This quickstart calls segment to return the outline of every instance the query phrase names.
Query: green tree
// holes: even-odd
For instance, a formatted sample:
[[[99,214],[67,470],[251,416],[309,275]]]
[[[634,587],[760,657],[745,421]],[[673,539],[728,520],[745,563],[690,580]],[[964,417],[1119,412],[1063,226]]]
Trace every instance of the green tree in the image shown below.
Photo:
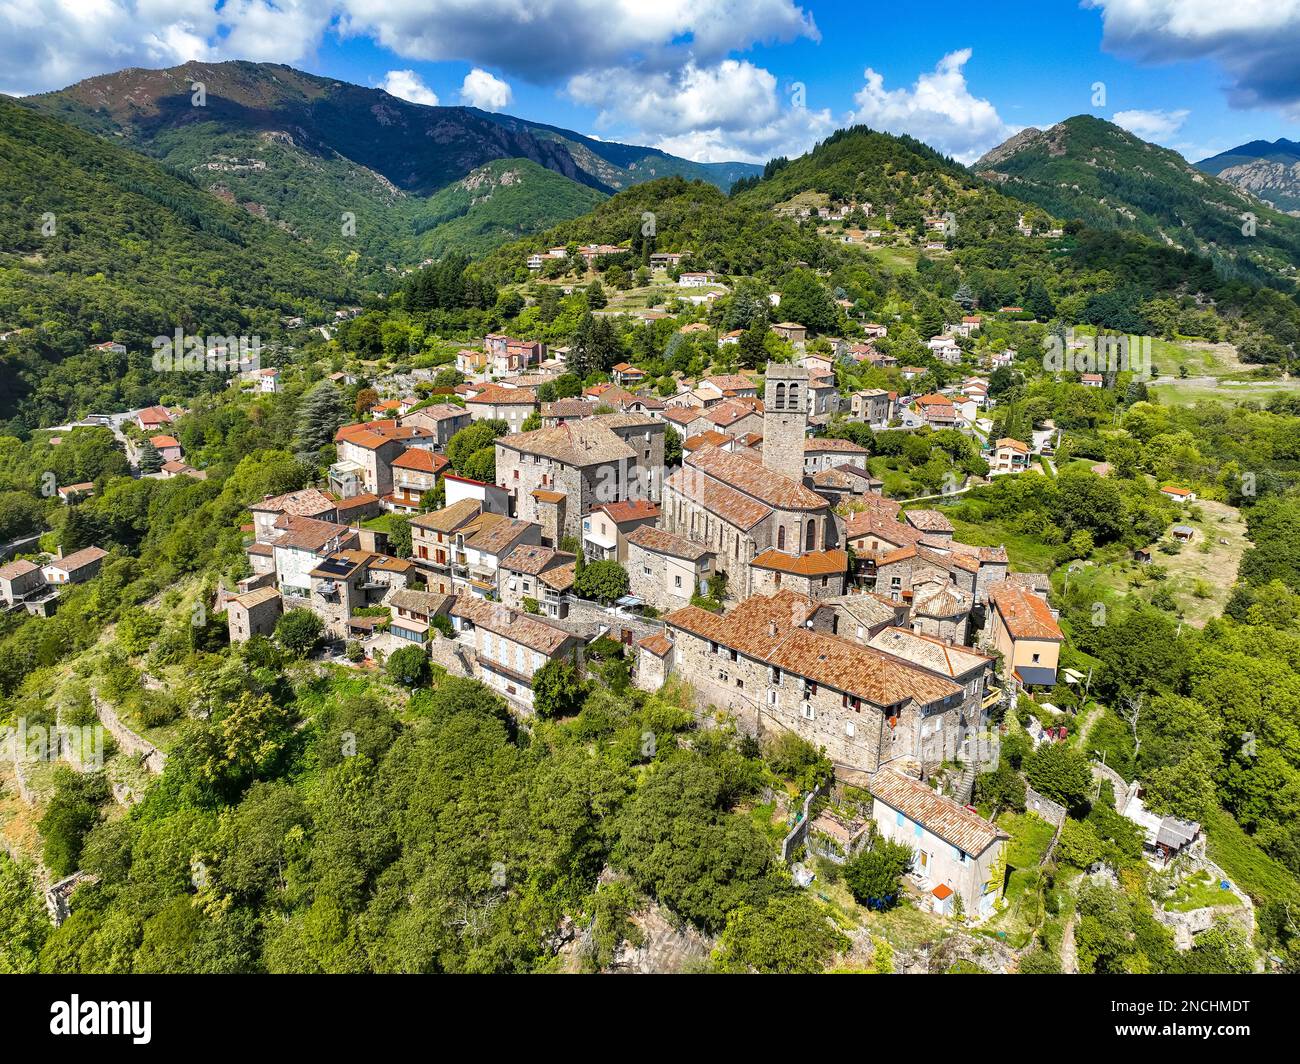
[[[1092,777],[1086,756],[1062,743],[1045,742],[1024,760],[1024,768],[1029,784],[1042,795],[1071,809],[1077,809],[1086,805]]]
[[[595,599],[603,604],[607,604],[627,594],[630,586],[627,572],[617,561],[603,560],[585,564],[575,575],[574,589],[577,594],[585,598]]]
[[[909,847],[881,836],[875,839],[871,847],[846,862],[843,869],[844,880],[859,903],[874,909],[889,909],[896,904],[901,888],[901,881],[912,865],[915,855]]]
[[[300,658],[304,658],[311,654],[320,643],[324,628],[323,622],[312,610],[300,607],[289,610],[277,622],[275,633],[277,639],[284,648],[292,654]]]
[[[584,688],[576,668],[570,663],[563,660],[552,660],[535,673],[533,683],[533,706],[538,715],[547,719],[573,715],[581,706]]]
[[[386,670],[389,678],[395,683],[408,688],[420,687],[427,683],[430,676],[430,667],[428,655],[421,646],[406,646],[393,651],[388,657],[386,664]]]
[[[719,971],[739,973],[816,974],[825,970],[836,954],[848,948],[851,941],[833,925],[826,910],[805,893],[772,896],[760,907],[742,905],[728,915],[727,922],[714,955],[714,963]]]

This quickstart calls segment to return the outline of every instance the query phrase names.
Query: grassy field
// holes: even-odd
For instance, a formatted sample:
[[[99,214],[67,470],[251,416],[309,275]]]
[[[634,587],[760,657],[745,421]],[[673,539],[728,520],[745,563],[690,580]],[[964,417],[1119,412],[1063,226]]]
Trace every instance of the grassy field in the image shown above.
[[[1203,869],[1181,881],[1163,903],[1164,911],[1177,912],[1188,912],[1196,909],[1210,907],[1236,907],[1241,904],[1232,892],[1220,888],[1218,881]]]
[[[893,271],[915,270],[919,255],[918,249],[907,247],[876,247],[863,250],[865,255],[875,260],[883,266]]]
[[[1289,870],[1260,849],[1227,811],[1219,810],[1202,820],[1208,839],[1208,856],[1222,868],[1237,887],[1243,891],[1257,904],[1285,902],[1293,907],[1300,904],[1300,886]]]
[[[1043,908],[1038,889],[1038,867],[1055,833],[1053,825],[1033,814],[1003,813],[997,824],[1011,835],[1006,857],[1008,873],[1003,905],[999,912],[981,928],[982,932],[996,937],[1001,933],[1008,945],[1018,949],[1027,945],[1043,918]]]
[[[954,527],[954,536],[958,541],[976,546],[1005,546],[1010,560],[1010,570],[1016,572],[1050,572],[1054,567],[1053,559],[1056,548],[1042,543],[1032,536],[1014,531],[993,520],[989,520],[974,524],[956,519],[949,515]]]
[[[1109,556],[1081,563],[1067,578],[1072,588],[1090,590],[1094,601],[1111,603],[1121,596],[1136,594],[1147,599],[1158,588],[1166,588],[1174,596],[1181,617],[1194,627],[1203,627],[1207,621],[1221,614],[1229,596],[1241,558],[1248,544],[1245,524],[1236,508],[1212,501],[1200,501],[1191,507],[1192,512],[1199,511],[1200,517],[1184,516],[1177,521],[1196,530],[1193,542],[1181,545],[1177,554],[1167,554],[1154,549],[1152,566],[1140,565],[1125,554],[1110,550]],[[1167,577],[1160,582],[1152,577],[1152,568],[1163,570]],[[1169,542],[1166,535],[1160,542]]]

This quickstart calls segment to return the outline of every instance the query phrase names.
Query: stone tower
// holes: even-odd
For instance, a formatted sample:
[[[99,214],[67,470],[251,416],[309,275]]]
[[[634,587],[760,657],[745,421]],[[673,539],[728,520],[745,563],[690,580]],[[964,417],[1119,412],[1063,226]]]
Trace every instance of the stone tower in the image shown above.
[[[769,362],[766,369],[764,405],[763,464],[767,468],[801,483],[804,475],[804,444],[807,434],[809,407],[809,370],[785,363]]]

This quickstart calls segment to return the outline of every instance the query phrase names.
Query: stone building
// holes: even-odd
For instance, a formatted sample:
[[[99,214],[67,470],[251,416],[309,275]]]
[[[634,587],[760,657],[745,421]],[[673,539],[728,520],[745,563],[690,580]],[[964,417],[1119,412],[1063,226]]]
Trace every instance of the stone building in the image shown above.
[[[524,421],[539,408],[535,389],[506,387],[498,384],[486,384],[465,402],[473,422],[491,419],[505,421],[511,434],[522,432]]]
[[[449,613],[462,645],[473,650],[478,677],[487,685],[524,708],[531,709],[533,704],[533,679],[537,671],[554,660],[578,660],[582,644],[581,638],[543,619],[520,612],[504,605],[462,595],[456,597]]]
[[[669,610],[688,605],[694,594],[707,592],[707,584],[714,571],[714,553],[707,548],[684,537],[647,525],[640,525],[624,538],[626,553],[625,568],[629,577],[630,592],[656,608]]]
[[[462,407],[453,404],[441,403],[410,411],[397,419],[399,427],[418,427],[430,432],[437,447],[444,448],[454,434],[471,424],[471,413]]]
[[[517,546],[502,561],[498,569],[498,589],[500,601],[507,606],[524,609],[528,598],[534,600],[541,615],[553,619],[566,619],[569,611],[567,596],[571,592],[576,574],[576,555],[538,544],[522,544]]]
[[[964,691],[960,712],[954,728],[944,730],[945,718],[939,715],[922,727],[923,766],[927,768],[958,759],[961,743],[969,733],[982,730],[987,724],[987,708],[998,695],[994,687],[994,658],[971,648],[957,645],[901,627],[892,627],[879,632],[866,643],[871,647],[959,685]]]
[[[570,422],[496,440],[496,480],[508,492],[515,517],[548,525],[543,507],[558,507],[558,502],[536,493],[545,492],[563,496],[563,517],[558,523],[559,537],[582,537],[582,519],[598,505],[639,498],[659,501],[660,481],[664,424],[630,415],[612,415]]]
[[[786,364],[768,363],[766,372],[763,429],[763,460],[766,467],[795,481],[801,481],[804,474],[804,451],[809,416],[808,369]]]
[[[920,766],[927,755],[926,739],[936,731],[957,731],[965,692],[958,684],[872,648],[829,633],[835,611],[791,590],[768,596],[755,595],[722,616],[690,605],[665,616],[666,632],[673,645],[665,656],[641,647],[647,675],[670,671],[688,680],[704,700],[735,713],[743,726],[753,730],[778,729],[792,731],[820,748],[837,764],[872,773],[888,762]]]
[[[1005,846],[1009,836],[991,823],[923,783],[887,769],[874,775],[868,784],[873,798],[872,817],[882,835],[911,849],[915,855],[910,876],[931,899],[931,909],[945,916],[953,911],[952,895],[961,896],[964,914],[977,920],[992,915],[1002,891],[1005,874]]]
[[[271,636],[282,612],[282,600],[275,588],[265,587],[228,600],[225,607],[230,643],[243,642],[255,636]]]

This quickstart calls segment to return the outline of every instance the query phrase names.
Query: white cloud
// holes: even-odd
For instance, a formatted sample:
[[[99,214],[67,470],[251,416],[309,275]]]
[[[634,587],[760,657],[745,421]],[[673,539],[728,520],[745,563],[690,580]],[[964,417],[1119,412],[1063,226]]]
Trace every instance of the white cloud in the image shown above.
[[[438,106],[439,98],[415,71],[409,69],[388,71],[380,87],[393,96],[418,104]]]
[[[61,88],[83,78],[132,66],[165,67],[192,60],[213,61],[235,58],[296,64],[314,54],[326,33],[369,38],[398,55],[412,59],[465,61],[473,67],[459,91],[463,102],[494,111],[510,106],[513,94],[506,77],[566,85],[569,95],[600,110],[599,127],[701,159],[763,160],[775,153],[798,154],[834,127],[830,112],[789,105],[769,70],[729,56],[757,44],[821,38],[812,15],[795,0],[717,0],[709,4],[680,0],[511,0],[339,0],[0,0],[0,90],[19,94]],[[381,85],[395,97],[432,105],[438,97],[412,69],[396,69],[387,72]]]
[[[779,97],[776,77],[767,70],[743,60],[727,59],[708,67],[689,61],[679,70],[647,71],[631,68],[613,68],[581,74],[570,79],[566,92],[577,102],[600,109],[596,124],[632,130],[622,139],[649,142],[663,150],[698,161],[764,161],[776,154],[800,154],[835,126],[829,110],[812,111],[802,106],[786,105]]]
[[[1104,49],[1150,63],[1207,59],[1217,63],[1233,78],[1228,90],[1229,102],[1238,107],[1276,106],[1300,120],[1300,22],[1300,0],[1148,0],[1084,0],[1085,5],[1102,11]]]
[[[857,108],[850,120],[896,134],[906,133],[968,164],[1018,130],[1004,122],[991,102],[971,94],[962,70],[973,54],[970,48],[945,54],[932,72],[921,74],[911,88],[885,89],[883,75],[870,68],[865,71],[866,84],[854,97]]]
[[[460,93],[461,101],[470,106],[493,112],[501,111],[509,105],[512,99],[512,91],[508,83],[477,67],[465,76]]]
[[[554,82],[587,71],[642,62],[658,70],[679,65],[688,58],[708,64],[758,42],[788,41],[800,37],[820,39],[813,17],[791,0],[713,0],[710,4],[681,0],[533,0],[387,0],[381,5],[371,0],[341,0],[348,32],[370,34],[382,45],[400,55],[425,60],[463,60],[535,82]]]
[[[1135,110],[1116,112],[1112,117],[1113,122],[1141,138],[1145,140],[1163,143],[1179,131],[1190,114],[1189,109],[1167,110]]]

